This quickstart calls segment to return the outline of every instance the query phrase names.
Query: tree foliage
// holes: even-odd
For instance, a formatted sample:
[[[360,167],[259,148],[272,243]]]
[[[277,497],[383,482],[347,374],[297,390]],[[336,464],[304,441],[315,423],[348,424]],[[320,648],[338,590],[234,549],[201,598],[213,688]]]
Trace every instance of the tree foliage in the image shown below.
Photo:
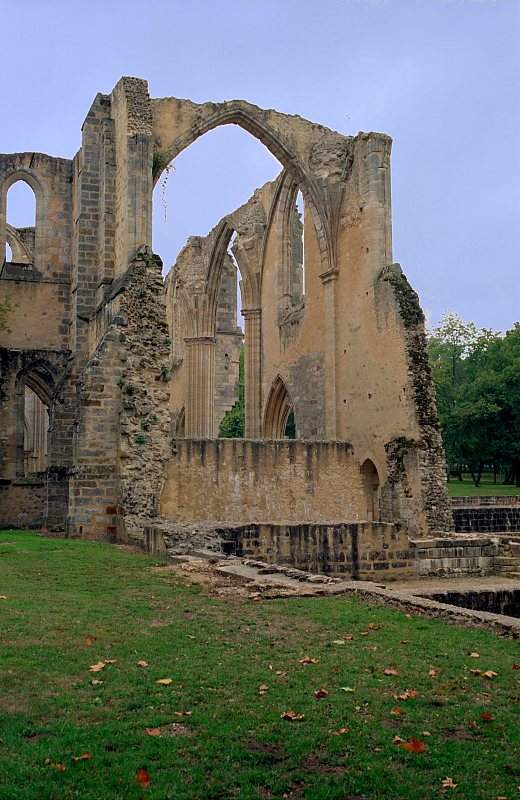
[[[509,480],[520,486],[520,323],[515,323],[514,327],[504,335],[485,329],[478,329],[473,323],[464,321],[454,314],[443,315],[440,325],[430,333],[428,344],[440,420],[448,463],[452,465],[466,464],[478,486],[485,465],[505,466],[509,473]]]
[[[239,396],[237,401],[234,405],[225,415],[220,425],[219,436],[223,438],[243,438],[245,431],[245,383],[244,360],[244,347],[241,347],[239,357]]]

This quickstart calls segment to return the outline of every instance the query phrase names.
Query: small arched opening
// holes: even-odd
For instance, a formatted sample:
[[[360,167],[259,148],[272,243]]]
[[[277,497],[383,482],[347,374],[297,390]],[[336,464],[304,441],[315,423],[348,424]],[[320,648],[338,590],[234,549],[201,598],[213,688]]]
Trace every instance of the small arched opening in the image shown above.
[[[12,183],[7,192],[5,201],[6,221],[4,262],[11,263],[30,264],[34,263],[34,257],[36,230],[36,198],[34,190],[24,178],[19,178]]]
[[[268,439],[273,439],[296,438],[296,424],[293,405],[288,391],[282,378],[278,376],[272,386],[266,406],[264,417],[264,436]]]
[[[379,521],[380,517],[379,504],[379,493],[380,483],[378,471],[375,465],[371,459],[367,458],[363,463],[360,469],[363,485],[366,503],[366,513],[368,521]]]
[[[52,378],[42,366],[23,373],[19,376],[17,384],[17,475],[26,477],[46,471],[49,465],[49,432],[51,421]]]

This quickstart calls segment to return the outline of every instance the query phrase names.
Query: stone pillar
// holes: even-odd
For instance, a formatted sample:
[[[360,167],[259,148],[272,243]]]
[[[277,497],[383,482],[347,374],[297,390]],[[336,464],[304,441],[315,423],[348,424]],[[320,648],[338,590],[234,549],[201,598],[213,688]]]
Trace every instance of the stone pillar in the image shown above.
[[[186,399],[185,412],[185,437],[207,439],[215,438],[214,400],[215,396],[215,361],[216,341],[215,337],[207,336],[185,338]]]
[[[245,437],[249,439],[260,439],[262,435],[261,371],[262,353],[261,325],[262,321],[261,308],[241,309],[245,322]]]
[[[320,275],[323,287],[324,297],[324,317],[326,329],[325,368],[325,433],[328,441],[337,439],[337,411],[336,388],[336,334],[335,289],[338,273],[336,269],[330,269]]]

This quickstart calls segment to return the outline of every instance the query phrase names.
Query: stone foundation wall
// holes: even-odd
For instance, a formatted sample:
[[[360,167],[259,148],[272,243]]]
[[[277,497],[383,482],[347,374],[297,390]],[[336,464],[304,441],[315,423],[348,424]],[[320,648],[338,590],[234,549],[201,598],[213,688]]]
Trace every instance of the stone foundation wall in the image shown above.
[[[46,503],[47,493],[45,477],[36,478],[22,478],[0,486],[0,529],[16,528],[25,529],[37,529],[43,526],[46,515]]]
[[[493,573],[495,569],[495,558],[498,552],[498,544],[488,537],[462,537],[455,537],[415,540],[411,540],[410,544],[417,563],[417,571],[420,576],[452,577],[466,575],[488,575]]]
[[[470,508],[462,507],[457,507],[453,508],[453,515],[456,532],[481,532],[486,533],[495,532],[520,531],[520,505],[512,507],[501,506],[497,507],[484,505],[480,507],[476,506]]]
[[[451,497],[451,505],[453,509],[463,507],[500,506],[513,507],[520,506],[520,495],[512,495],[508,496],[471,496]]]
[[[168,467],[167,478],[161,498],[161,515],[177,521],[210,521],[241,524],[253,522],[294,523],[328,523],[367,520],[367,503],[359,466],[348,443],[341,442],[222,440],[175,440]]]
[[[405,534],[397,527],[390,524],[365,522],[333,525],[279,525],[263,524],[216,530],[223,538],[223,550],[244,557],[252,557],[281,565],[288,565],[310,572],[366,580],[388,580],[413,576],[415,572],[415,563]]]

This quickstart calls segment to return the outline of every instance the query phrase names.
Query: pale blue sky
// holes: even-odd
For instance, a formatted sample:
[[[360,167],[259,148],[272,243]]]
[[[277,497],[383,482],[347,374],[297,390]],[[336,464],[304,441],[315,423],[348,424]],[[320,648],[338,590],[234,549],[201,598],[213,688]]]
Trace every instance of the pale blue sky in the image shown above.
[[[360,130],[382,130],[394,137],[393,172],[394,259],[401,262],[433,323],[444,310],[453,310],[483,326],[504,329],[520,318],[518,238],[520,202],[520,0],[152,0],[1,0],[2,56],[0,152],[34,150],[71,158],[80,145],[80,126],[97,91],[109,92],[122,74],[147,78],[152,96],[185,96],[197,101],[243,98],[262,106],[299,114],[350,135]],[[238,128],[230,126],[209,133],[181,155],[167,184],[167,223],[160,202],[156,202],[154,246],[169,267],[188,234],[205,234],[219,218],[247,199],[256,187],[278,174],[278,165],[262,145]],[[24,223],[23,209],[12,199],[13,224]]]

